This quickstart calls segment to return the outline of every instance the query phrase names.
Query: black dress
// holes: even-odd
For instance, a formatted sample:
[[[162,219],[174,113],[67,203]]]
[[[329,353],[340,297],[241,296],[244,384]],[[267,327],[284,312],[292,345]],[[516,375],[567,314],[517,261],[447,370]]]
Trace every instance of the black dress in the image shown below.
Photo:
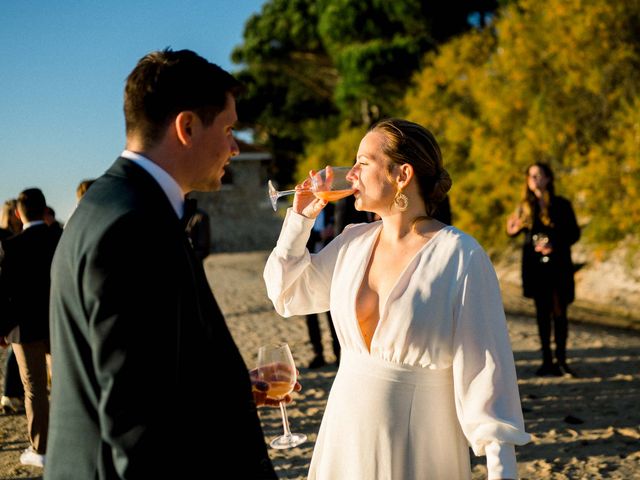
[[[523,295],[528,298],[537,298],[549,295],[556,291],[563,304],[567,305],[573,302],[575,296],[574,275],[574,268],[571,257],[571,247],[580,237],[580,231],[570,201],[557,195],[551,198],[549,207],[550,225],[544,225],[537,214],[535,216],[532,228],[524,230],[525,236],[522,253],[522,273]],[[553,249],[552,253],[545,255],[535,251],[534,235],[546,234]]]

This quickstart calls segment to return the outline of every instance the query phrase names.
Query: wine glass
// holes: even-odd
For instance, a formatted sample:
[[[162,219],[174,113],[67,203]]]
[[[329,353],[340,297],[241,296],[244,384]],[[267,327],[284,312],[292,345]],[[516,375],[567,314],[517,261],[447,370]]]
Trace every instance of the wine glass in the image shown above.
[[[544,233],[537,233],[532,236],[534,247],[535,250],[541,253],[540,262],[543,263],[549,263],[549,256],[545,254],[542,254],[542,250],[550,246],[550,239],[548,235]]]
[[[284,401],[285,396],[293,391],[297,378],[296,367],[288,344],[283,343],[279,344],[268,344],[260,347],[258,354],[258,378],[269,385],[266,397],[278,400],[282,416],[284,434],[273,439],[270,444],[272,448],[279,449],[292,448],[306,441],[307,437],[304,433],[290,433],[288,418]]]
[[[310,187],[300,191],[310,191],[318,198],[329,201],[335,201],[348,196],[354,193],[352,182],[346,178],[352,167],[337,167],[327,166],[310,177]],[[280,191],[277,190],[273,182],[269,179],[268,186],[269,195],[274,211],[277,211],[277,200],[282,196],[291,195],[296,193],[295,189]]]

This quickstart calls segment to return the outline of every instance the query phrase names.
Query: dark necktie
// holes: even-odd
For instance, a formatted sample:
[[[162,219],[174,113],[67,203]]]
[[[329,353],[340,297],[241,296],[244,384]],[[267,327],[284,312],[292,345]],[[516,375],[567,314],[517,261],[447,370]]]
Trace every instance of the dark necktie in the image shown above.
[[[190,199],[185,199],[183,214],[181,221],[183,228],[186,229],[193,216],[195,215],[197,208],[197,200],[189,198]]]

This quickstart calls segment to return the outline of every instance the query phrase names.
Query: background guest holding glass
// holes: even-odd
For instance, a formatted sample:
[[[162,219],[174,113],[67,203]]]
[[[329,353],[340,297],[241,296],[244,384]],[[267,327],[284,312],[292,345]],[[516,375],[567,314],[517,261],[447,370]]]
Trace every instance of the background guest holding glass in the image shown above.
[[[534,299],[542,356],[542,364],[536,372],[539,376],[553,375],[576,374],[568,365],[566,352],[568,332],[567,307],[575,299],[574,268],[571,257],[571,246],[579,240],[580,232],[573,209],[569,200],[555,194],[553,173],[549,165],[542,163],[536,163],[529,166],[526,171],[522,198],[516,210],[507,220],[506,230],[511,237],[521,233],[525,234],[522,250],[522,274],[523,296]],[[553,323],[555,346],[555,363],[551,349],[551,327]]]

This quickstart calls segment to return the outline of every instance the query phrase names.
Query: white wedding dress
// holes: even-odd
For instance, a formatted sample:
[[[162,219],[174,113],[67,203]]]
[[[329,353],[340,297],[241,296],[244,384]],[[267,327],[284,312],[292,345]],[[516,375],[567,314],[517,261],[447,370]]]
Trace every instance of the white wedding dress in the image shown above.
[[[330,310],[342,348],[341,363],[329,397],[312,458],[309,480],[453,480],[470,478],[469,445],[477,455],[487,455],[489,478],[518,478],[514,445],[522,445],[531,439],[524,429],[513,358],[497,279],[489,258],[473,238],[452,227],[443,228],[418,252],[400,276],[380,310],[380,319],[368,350],[361,333],[356,315],[356,298],[382,223],[351,225],[318,254],[312,255],[304,248],[314,221],[288,210],[279,240],[266,265],[264,276],[269,297],[282,316],[300,315]]]

